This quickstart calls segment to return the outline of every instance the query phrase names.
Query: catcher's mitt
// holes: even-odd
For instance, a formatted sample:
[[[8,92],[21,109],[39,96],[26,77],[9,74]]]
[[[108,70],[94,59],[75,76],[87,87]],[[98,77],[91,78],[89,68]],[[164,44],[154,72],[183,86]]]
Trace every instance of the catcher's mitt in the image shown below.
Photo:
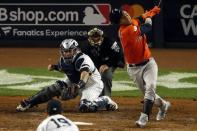
[[[76,84],[72,84],[71,86],[67,87],[62,90],[61,95],[62,100],[67,100],[77,97],[79,93],[79,86]]]

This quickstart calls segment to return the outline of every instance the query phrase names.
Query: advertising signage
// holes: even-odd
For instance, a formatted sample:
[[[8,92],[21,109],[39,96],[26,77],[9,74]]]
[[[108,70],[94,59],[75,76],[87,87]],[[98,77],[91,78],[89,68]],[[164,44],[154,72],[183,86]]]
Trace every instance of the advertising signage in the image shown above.
[[[123,1],[117,1],[115,4],[114,1],[105,1],[94,3],[88,3],[87,1],[82,3],[78,0],[70,1],[62,3],[58,3],[59,0],[55,3],[46,3],[51,1],[40,0],[36,0],[31,3],[16,3],[20,1],[16,1],[11,3],[0,3],[0,46],[7,45],[11,45],[23,46],[35,44],[42,46],[43,45],[56,44],[66,38],[73,38],[80,41],[83,41],[87,39],[87,33],[90,29],[94,27],[98,27],[102,29],[104,33],[113,39],[117,39],[118,35],[118,25],[111,25],[109,18],[109,14],[112,8],[122,8],[128,12],[132,16],[136,17],[140,15],[145,12],[145,10],[153,8],[153,3],[143,0],[139,1],[135,0],[131,2],[132,1],[127,0]]]
[[[197,34],[197,5],[195,1],[188,1],[184,0],[182,1],[166,1],[165,4],[163,12],[164,18],[164,27],[165,41],[168,42],[197,42],[197,38],[196,40]]]
[[[38,3],[40,4],[32,3],[25,3],[27,4],[19,3],[13,3],[5,4],[0,3],[0,28],[1,30],[0,35],[5,39],[14,39],[21,40],[21,39],[25,40],[32,39],[30,40],[47,39],[56,39],[64,37],[64,38],[69,37],[74,37],[77,39],[81,39],[87,34],[88,26],[95,26],[93,25],[102,26],[106,26],[110,24],[108,16],[111,9],[111,5],[107,4],[60,4]]]

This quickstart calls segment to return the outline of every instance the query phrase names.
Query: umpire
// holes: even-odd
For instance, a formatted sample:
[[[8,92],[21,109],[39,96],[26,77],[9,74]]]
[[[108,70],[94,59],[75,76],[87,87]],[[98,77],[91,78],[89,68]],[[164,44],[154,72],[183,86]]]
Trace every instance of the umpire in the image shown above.
[[[88,33],[88,38],[87,42],[83,43],[81,46],[82,51],[86,54],[90,56],[101,75],[103,83],[104,83],[104,88],[101,95],[111,96],[112,80],[113,74],[117,67],[124,68],[125,65],[124,60],[122,49],[120,44],[117,43],[117,42],[110,39],[106,36],[104,36],[104,34],[102,30],[97,28],[92,28]]]

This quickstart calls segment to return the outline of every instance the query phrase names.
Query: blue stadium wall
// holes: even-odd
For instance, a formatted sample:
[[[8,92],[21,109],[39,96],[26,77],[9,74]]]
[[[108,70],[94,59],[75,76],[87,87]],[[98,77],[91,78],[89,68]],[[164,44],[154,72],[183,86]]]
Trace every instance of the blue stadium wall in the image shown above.
[[[66,38],[74,38],[81,42],[86,40],[88,30],[94,27],[98,27],[104,30],[105,34],[114,39],[118,39],[117,34],[118,26],[111,25],[108,17],[109,13],[112,8],[122,8],[128,11],[131,15],[138,16],[158,3],[157,0],[126,0],[122,1],[102,0],[96,0],[92,1],[88,0],[84,1],[80,0],[42,0],[2,0],[0,3],[0,46],[15,47],[58,47],[61,41]],[[150,41],[152,47],[167,48],[197,48],[197,41],[196,37],[197,33],[197,5],[195,0],[175,0],[171,1],[169,0],[163,0],[161,13],[153,18],[153,30],[148,35],[149,43]]]

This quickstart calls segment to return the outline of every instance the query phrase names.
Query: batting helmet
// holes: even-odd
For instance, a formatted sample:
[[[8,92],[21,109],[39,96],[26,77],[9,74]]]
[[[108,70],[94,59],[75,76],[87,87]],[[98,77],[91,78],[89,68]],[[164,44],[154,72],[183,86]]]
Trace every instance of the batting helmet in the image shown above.
[[[119,24],[121,18],[123,14],[121,9],[119,9],[115,8],[111,10],[109,18],[110,18],[111,23],[118,24]]]
[[[50,115],[61,114],[62,112],[62,106],[60,101],[55,99],[52,99],[48,102],[47,107],[47,113]]]

